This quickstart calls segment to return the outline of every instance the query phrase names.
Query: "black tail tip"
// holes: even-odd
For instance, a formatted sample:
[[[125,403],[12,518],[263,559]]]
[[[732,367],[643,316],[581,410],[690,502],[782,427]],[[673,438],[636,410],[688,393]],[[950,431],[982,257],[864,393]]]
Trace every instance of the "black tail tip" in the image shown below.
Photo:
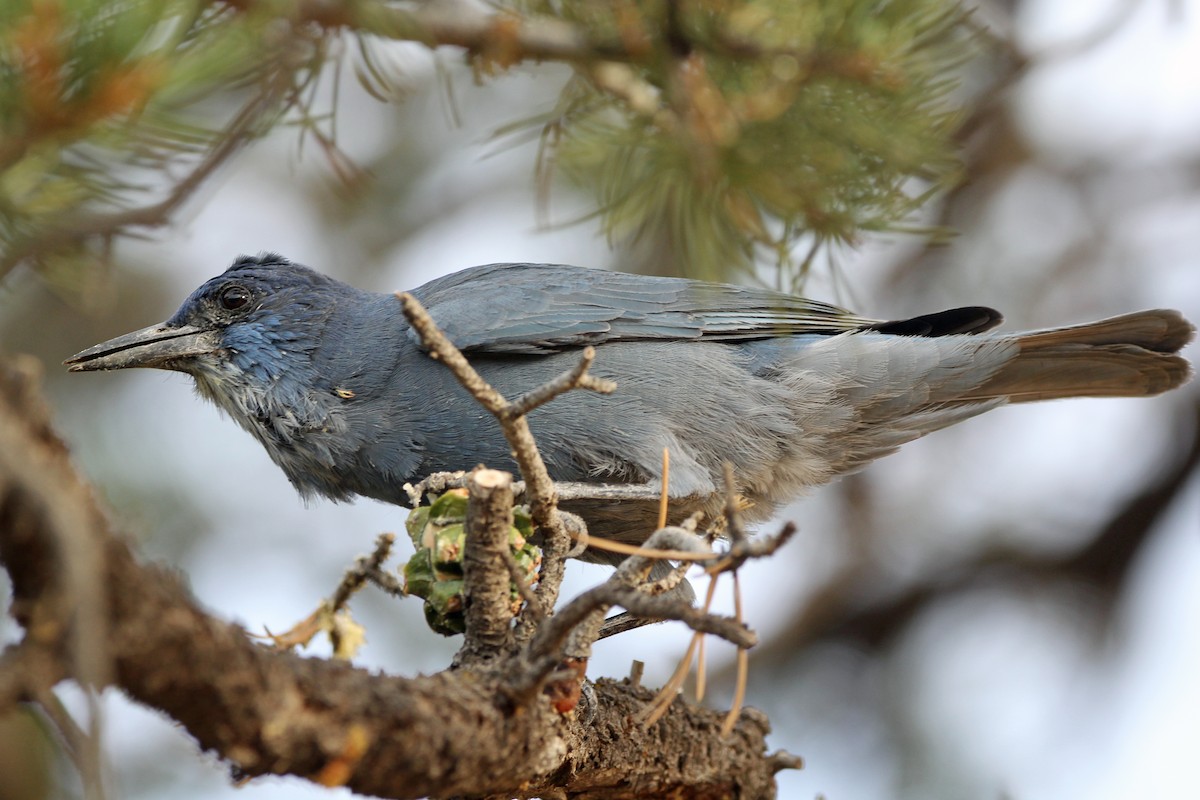
[[[968,306],[922,315],[907,319],[884,322],[871,326],[872,330],[895,335],[933,337],[961,334],[978,334],[998,326],[1003,320],[1003,316],[997,311],[988,307]]]

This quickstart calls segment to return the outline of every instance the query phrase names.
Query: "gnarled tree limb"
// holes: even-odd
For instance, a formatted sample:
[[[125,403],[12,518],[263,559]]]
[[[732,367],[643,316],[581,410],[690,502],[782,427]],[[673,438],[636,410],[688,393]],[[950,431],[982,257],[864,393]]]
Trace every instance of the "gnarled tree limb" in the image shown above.
[[[457,669],[418,679],[381,675],[334,660],[303,658],[255,643],[242,628],[213,617],[197,604],[173,570],[138,563],[124,538],[117,534],[50,427],[47,412],[28,377],[0,364],[0,559],[15,587],[11,613],[25,629],[24,639],[0,655],[0,712],[16,701],[33,701],[45,682],[70,677],[118,687],[131,698],[175,718],[205,750],[212,751],[244,775],[291,774],[326,783],[341,783],[358,793],[395,798],[504,795],[524,798],[557,792],[597,798],[772,796],[774,772],[795,762],[766,755],[763,739],[769,728],[761,715],[746,714],[730,738],[716,739],[721,715],[678,702],[654,728],[641,729],[630,720],[651,694],[623,683],[599,682],[589,723],[555,712],[544,699],[513,708],[508,689],[520,676]],[[75,651],[70,638],[84,620],[80,594],[68,580],[61,543],[68,539],[96,554],[86,565],[102,595],[91,608],[104,619],[106,635],[95,645],[99,652]],[[86,656],[109,669],[79,662]]]

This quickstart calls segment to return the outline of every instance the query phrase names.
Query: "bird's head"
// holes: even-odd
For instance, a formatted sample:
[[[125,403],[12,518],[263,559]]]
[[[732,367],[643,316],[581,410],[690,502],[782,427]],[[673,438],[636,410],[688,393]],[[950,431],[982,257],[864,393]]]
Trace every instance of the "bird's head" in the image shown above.
[[[199,286],[168,320],[91,347],[64,361],[72,372],[148,367],[179,371],[198,377],[220,375],[231,367],[269,382],[281,368],[297,366],[295,358],[314,347],[341,294],[355,290],[315,271],[274,254],[262,254],[256,257],[240,256],[225,272]]]
[[[148,367],[185,372],[195,378],[197,389],[257,434],[271,434],[261,428],[312,424],[320,409],[312,408],[312,394],[319,380],[313,359],[332,316],[359,305],[358,290],[272,253],[239,257],[228,270],[197,288],[167,321],[109,340],[76,354],[64,362],[72,372]]]
[[[258,439],[302,494],[344,499],[355,493],[379,497],[385,484],[350,480],[359,450],[382,430],[370,399],[384,395],[408,332],[395,296],[362,291],[272,253],[239,257],[228,270],[197,288],[167,321],[96,345],[65,361],[71,371],[112,370],[146,366],[191,374],[201,395],[210,400]],[[394,413],[386,420],[393,437],[403,434],[403,419]],[[395,470],[404,475],[414,466],[395,462]],[[352,421],[367,420],[355,427]]]

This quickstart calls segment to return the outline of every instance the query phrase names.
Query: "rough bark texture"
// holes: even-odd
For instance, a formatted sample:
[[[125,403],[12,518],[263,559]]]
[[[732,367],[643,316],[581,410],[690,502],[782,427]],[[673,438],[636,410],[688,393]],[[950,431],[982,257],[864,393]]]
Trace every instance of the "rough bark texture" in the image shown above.
[[[473,472],[469,481],[469,497],[466,540],[463,559],[465,576],[465,613],[468,627],[473,635],[467,638],[455,661],[458,666],[469,666],[476,662],[485,662],[511,648],[511,624],[513,616],[508,599],[509,575],[507,569],[502,567],[504,556],[508,549],[508,539],[513,511],[512,478],[508,473],[486,469],[480,469]]]
[[[239,627],[213,617],[197,605],[177,572],[138,562],[125,539],[115,534],[87,484],[75,473],[66,448],[51,429],[30,362],[0,362],[0,560],[13,582],[12,614],[26,634],[0,658],[0,712],[16,702],[31,700],[63,677],[116,686],[138,702],[165,712],[186,728],[203,749],[216,753],[242,775],[291,774],[385,798],[541,796],[601,798],[773,797],[775,772],[795,762],[765,754],[766,717],[748,712],[730,737],[719,737],[722,714],[678,701],[660,724],[645,730],[632,717],[651,696],[647,690],[605,680],[595,684],[595,700],[568,715],[557,714],[543,695],[516,707],[507,688],[523,665],[504,661],[486,670],[458,669],[416,679],[374,674],[342,662],[301,657],[257,644]],[[91,554],[89,563],[71,566],[71,552]],[[78,583],[70,571],[87,568],[91,578]],[[102,637],[86,635],[98,621]]]

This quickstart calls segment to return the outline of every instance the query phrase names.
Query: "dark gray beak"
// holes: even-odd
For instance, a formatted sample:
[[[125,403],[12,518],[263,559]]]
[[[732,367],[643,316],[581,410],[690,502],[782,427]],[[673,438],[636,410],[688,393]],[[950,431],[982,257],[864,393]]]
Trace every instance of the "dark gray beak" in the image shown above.
[[[180,369],[182,360],[216,351],[220,346],[220,337],[217,331],[190,326],[170,327],[164,323],[148,327],[107,341],[87,349],[64,361],[70,371],[112,370],[139,367],[170,369]]]

